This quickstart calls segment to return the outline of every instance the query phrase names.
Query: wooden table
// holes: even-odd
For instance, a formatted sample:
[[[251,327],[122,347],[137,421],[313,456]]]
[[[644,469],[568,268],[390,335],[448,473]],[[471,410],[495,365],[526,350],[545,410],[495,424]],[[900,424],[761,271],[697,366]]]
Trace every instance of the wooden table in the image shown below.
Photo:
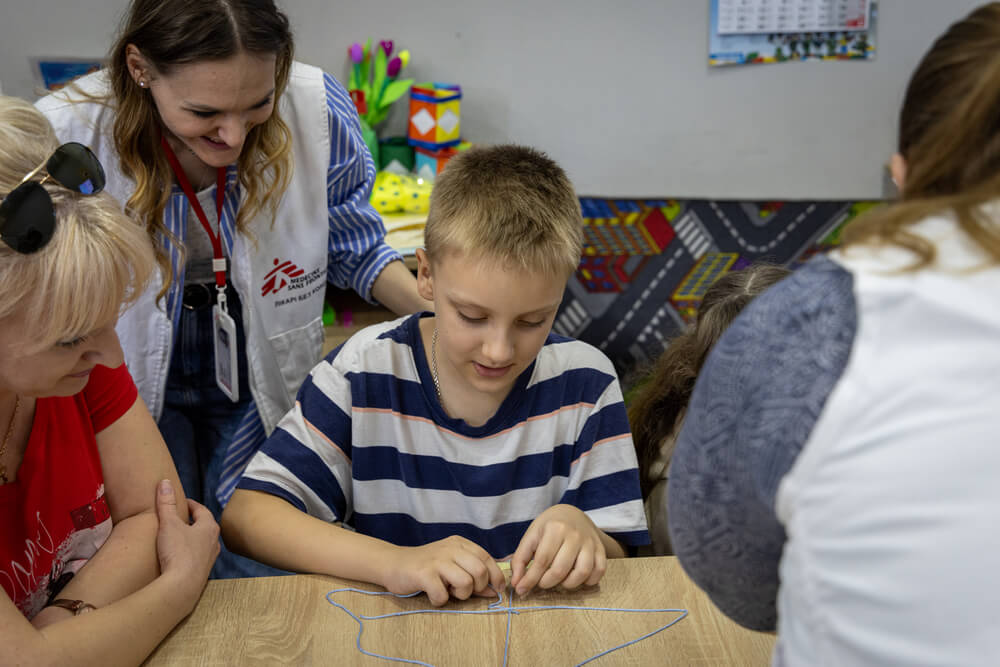
[[[416,270],[417,264],[415,253],[416,248],[423,247],[424,241],[424,229],[427,218],[427,213],[414,214],[410,213],[397,213],[381,215],[386,232],[385,242],[402,254],[405,265],[412,270]]]
[[[148,665],[400,665],[360,654],[355,646],[358,624],[341,610],[327,603],[326,592],[348,586],[377,591],[377,587],[331,577],[301,575],[284,577],[210,581],[195,611],[162,643],[148,661]],[[747,631],[724,617],[683,572],[675,557],[612,560],[600,586],[571,593],[545,592],[514,600],[514,607],[553,605],[629,608],[686,608],[690,615],[660,633],[595,661],[593,665],[769,665],[774,636]],[[630,614],[619,612],[544,610],[512,616],[508,665],[573,665],[600,652],[665,625],[679,614]],[[375,653],[420,660],[436,665],[502,665],[507,614],[490,615],[453,615],[423,614],[365,622],[362,646]],[[396,611],[431,608],[424,595],[409,599],[341,593],[334,598],[358,614],[376,615]],[[450,602],[444,609],[485,610],[489,599]]]

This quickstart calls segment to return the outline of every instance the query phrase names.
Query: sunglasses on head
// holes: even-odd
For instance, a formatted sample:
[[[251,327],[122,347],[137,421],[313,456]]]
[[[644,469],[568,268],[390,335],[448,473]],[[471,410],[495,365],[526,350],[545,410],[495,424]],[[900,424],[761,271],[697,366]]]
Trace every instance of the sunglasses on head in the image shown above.
[[[17,252],[24,254],[34,253],[46,245],[52,237],[56,220],[51,198],[43,184],[51,180],[68,189],[81,194],[95,194],[101,191],[105,184],[105,173],[96,155],[85,145],[73,141],[59,146],[47,161],[30,172],[0,203],[0,239]],[[31,181],[43,169],[47,175],[40,181]]]

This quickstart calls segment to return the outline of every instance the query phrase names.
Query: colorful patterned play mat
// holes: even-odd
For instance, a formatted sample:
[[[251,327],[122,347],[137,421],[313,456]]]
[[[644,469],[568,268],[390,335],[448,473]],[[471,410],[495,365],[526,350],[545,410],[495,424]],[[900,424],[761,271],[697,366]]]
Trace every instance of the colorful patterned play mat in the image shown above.
[[[690,321],[706,289],[719,276],[757,260],[793,266],[817,252],[836,245],[843,225],[878,202],[815,201],[751,202],[708,200],[620,200],[581,197],[585,227],[584,256],[577,273],[572,277],[554,327],[555,331],[594,344],[612,359],[623,378],[658,355],[668,340]]]

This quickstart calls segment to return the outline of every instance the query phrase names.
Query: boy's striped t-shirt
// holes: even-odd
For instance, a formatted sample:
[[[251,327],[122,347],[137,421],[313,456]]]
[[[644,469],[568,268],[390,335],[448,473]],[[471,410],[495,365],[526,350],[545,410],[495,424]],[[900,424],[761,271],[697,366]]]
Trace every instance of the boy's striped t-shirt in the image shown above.
[[[446,414],[438,401],[418,329],[419,314],[362,330],[315,367],[301,388],[295,405],[250,462],[238,487],[278,495],[311,515],[402,546],[417,546],[455,535],[466,536],[500,560],[512,555],[529,524],[546,509],[561,502],[581,508],[601,530],[630,547],[649,543],[639,486],[636,458],[619,384],[610,360],[588,344],[550,334],[534,363],[520,375],[507,398],[487,424],[475,428]]]

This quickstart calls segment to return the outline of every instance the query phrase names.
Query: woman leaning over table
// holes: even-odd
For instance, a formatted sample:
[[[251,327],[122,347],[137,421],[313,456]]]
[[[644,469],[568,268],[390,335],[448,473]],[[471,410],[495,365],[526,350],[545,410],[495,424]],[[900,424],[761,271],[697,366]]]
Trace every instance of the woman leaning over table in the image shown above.
[[[295,392],[321,354],[324,292],[327,280],[374,298],[400,314],[429,308],[399,256],[385,244],[382,223],[368,201],[375,170],[364,144],[354,106],[343,87],[319,69],[293,61],[293,42],[287,19],[270,0],[132,0],[110,56],[109,67],[38,103],[62,139],[91,144],[108,169],[108,187],[146,227],[158,250],[159,278],[118,324],[126,358],[143,398],[158,421],[188,494],[219,514],[253,449],[293,405]],[[222,551],[214,576],[244,576],[261,572],[256,565]],[[218,339],[233,339],[237,353],[230,368],[217,369],[214,347]],[[213,305],[226,310],[216,326]]]
[[[124,216],[117,201],[99,191],[104,181],[100,163],[80,144],[59,145],[45,117],[23,100],[0,96],[0,301],[0,587],[0,664],[137,665],[195,605],[218,552],[218,528],[206,508],[183,497],[168,451],[126,368],[114,326],[122,306],[140,292],[155,263],[147,235]]]
[[[778,631],[774,662],[780,665],[997,665],[997,627],[1000,494],[1000,178],[1000,3],[990,3],[950,27],[932,46],[911,77],[900,112],[897,151],[891,162],[901,201],[854,221],[845,231],[845,247],[813,260],[747,306],[713,348],[697,382],[672,461],[669,494],[671,544],[685,569],[724,612],[748,628]]]

